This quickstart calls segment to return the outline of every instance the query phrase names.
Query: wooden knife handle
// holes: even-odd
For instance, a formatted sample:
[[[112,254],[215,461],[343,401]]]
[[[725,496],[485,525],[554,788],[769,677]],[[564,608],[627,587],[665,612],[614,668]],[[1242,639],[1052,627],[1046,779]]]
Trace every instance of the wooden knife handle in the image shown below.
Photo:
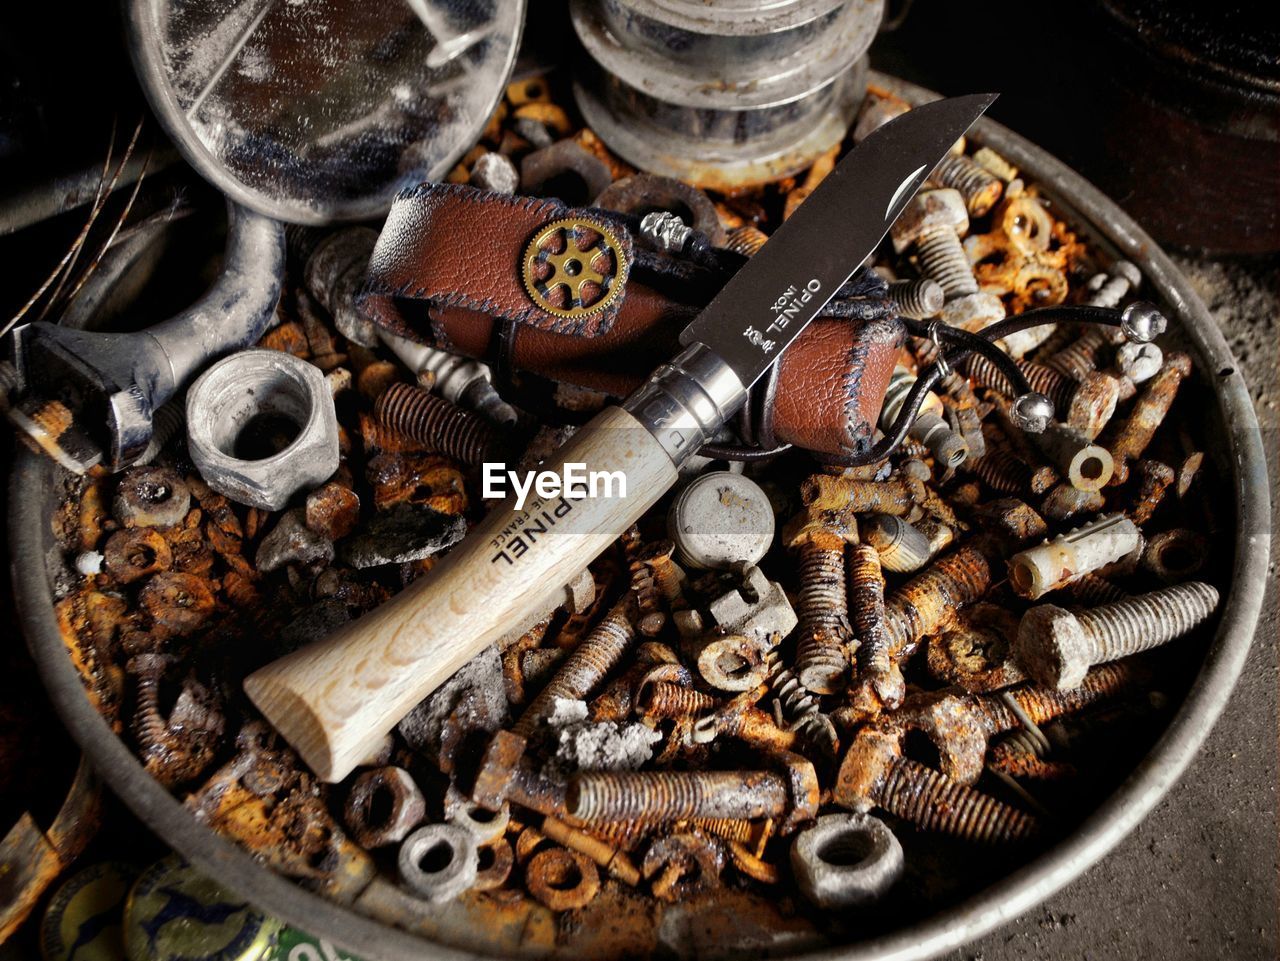
[[[587,471],[622,471],[626,485],[626,496],[603,497],[541,498],[531,491],[523,508],[516,511],[514,496],[491,512],[438,565],[391,600],[325,638],[264,666],[244,680],[248,697],[323,781],[339,781],[367,756],[404,715],[473,656],[545,603],[672,487],[678,474],[669,454],[638,420],[622,409],[611,406],[579,430],[544,469],[562,474],[565,463],[584,464]]]

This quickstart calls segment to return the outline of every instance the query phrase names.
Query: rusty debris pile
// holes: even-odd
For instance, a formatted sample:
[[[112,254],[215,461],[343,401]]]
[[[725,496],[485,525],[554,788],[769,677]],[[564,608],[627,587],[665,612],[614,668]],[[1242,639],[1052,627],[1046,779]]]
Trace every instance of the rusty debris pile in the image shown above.
[[[1219,597],[1211,560],[1224,527],[1201,440],[1180,413],[1193,371],[1190,357],[1166,342],[1130,342],[1121,328],[1064,324],[1014,333],[1002,344],[1052,410],[1020,410],[1006,373],[978,354],[946,374],[899,449],[880,463],[849,469],[797,449],[707,475],[696,518],[659,504],[543,611],[473,660],[418,706],[356,773],[339,784],[320,783],[250,705],[240,686],[246,674],[382,603],[433,566],[485,512],[477,468],[496,451],[523,451],[522,467],[536,466],[605,395],[563,386],[536,421],[475,362],[412,344],[393,351],[353,306],[359,278],[348,267],[371,250],[372,232],[354,227],[296,245],[259,366],[297,371],[296,390],[331,392],[338,419],[307,440],[325,464],[275,501],[280,475],[239,479],[247,493],[230,498],[186,437],[179,406],[157,418],[149,464],[70,479],[56,523],[66,562],[58,610],[65,639],[99,710],[194,816],[287,876],[386,921],[440,934],[451,910],[521,922],[494,928],[493,939],[586,937],[563,918],[608,907],[638,921],[612,943],[649,944],[664,906],[741,897],[788,931],[858,929],[865,905],[894,902],[899,913],[929,910],[933,844],[982,854],[1003,871],[1078,820],[1089,783],[1116,776],[1102,757],[1182,684],[1182,661],[1157,648],[1192,633],[1213,616]],[[1076,233],[1050,200],[991,149],[960,144],[897,223],[877,265],[896,315],[974,331],[1030,308],[1077,303],[1124,308],[1141,294],[1142,277]],[[696,206],[675,210],[725,247],[749,256],[835,164],[837,147],[797,178],[711,195],[633,171],[554,101],[542,80],[513,83],[482,139],[450,178],[504,194],[578,189],[587,203],[623,177],[642,177],[656,198],[695,195]],[[908,337],[886,395],[881,426],[890,425],[938,340]],[[287,416],[263,419],[240,441],[274,453],[297,439]],[[908,106],[874,87],[859,113],[854,141]],[[746,525],[706,538],[721,513]],[[1052,421],[1042,434],[1024,430],[1028,417]],[[1130,327],[1150,320],[1138,306],[1125,314]]]

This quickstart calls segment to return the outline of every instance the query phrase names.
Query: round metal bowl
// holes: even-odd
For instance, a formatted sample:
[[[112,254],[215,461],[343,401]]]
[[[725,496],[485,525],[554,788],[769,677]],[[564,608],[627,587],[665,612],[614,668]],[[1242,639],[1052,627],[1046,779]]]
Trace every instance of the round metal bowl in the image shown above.
[[[982,120],[972,138],[996,149],[1042,187],[1074,225],[1115,255],[1134,261],[1144,272],[1148,295],[1160,300],[1196,361],[1198,378],[1211,400],[1203,413],[1218,442],[1209,453],[1234,496],[1235,525],[1231,578],[1217,629],[1182,704],[1148,754],[1119,787],[1068,836],[1001,880],[908,928],[870,939],[828,947],[809,957],[850,961],[923,959],[957,947],[1017,917],[1066,885],[1105,855],[1146,816],[1186,768],[1225,706],[1252,642],[1266,581],[1270,516],[1266,471],[1257,422],[1240,370],[1205,307],[1168,258],[1131,219],[1083,179],[1049,155],[992,121]],[[52,463],[25,451],[19,457],[12,480],[10,530],[14,586],[24,633],[58,711],[107,784],[166,842],[206,872],[272,914],[371,959],[485,958],[483,933],[449,929],[447,940],[470,948],[451,947],[382,923],[306,890],[271,871],[202,824],[149,775],[89,703],[55,624],[49,571],[56,567],[49,519],[58,488]],[[879,76],[874,81],[918,102],[933,97],[925,91]],[[760,950],[743,948],[741,954],[755,956]]]

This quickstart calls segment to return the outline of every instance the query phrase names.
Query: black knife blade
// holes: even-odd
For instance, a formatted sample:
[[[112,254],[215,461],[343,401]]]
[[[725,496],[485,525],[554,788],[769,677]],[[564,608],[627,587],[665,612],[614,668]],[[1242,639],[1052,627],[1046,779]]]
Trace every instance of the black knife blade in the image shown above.
[[[879,243],[900,213],[951,147],[996,99],[996,94],[976,94],[921,105],[876,130],[847,155],[681,334],[682,345],[705,344],[734,371],[744,387],[750,387],[822,309]]]

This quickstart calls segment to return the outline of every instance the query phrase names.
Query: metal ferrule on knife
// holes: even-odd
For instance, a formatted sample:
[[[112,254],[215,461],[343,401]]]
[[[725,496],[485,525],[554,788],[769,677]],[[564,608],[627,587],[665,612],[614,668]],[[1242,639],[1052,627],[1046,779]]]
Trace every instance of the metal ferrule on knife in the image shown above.
[[[677,467],[709,440],[746,401],[748,392],[732,368],[706,345],[695,342],[655,370],[646,383],[627,398],[622,405],[656,438]]]

